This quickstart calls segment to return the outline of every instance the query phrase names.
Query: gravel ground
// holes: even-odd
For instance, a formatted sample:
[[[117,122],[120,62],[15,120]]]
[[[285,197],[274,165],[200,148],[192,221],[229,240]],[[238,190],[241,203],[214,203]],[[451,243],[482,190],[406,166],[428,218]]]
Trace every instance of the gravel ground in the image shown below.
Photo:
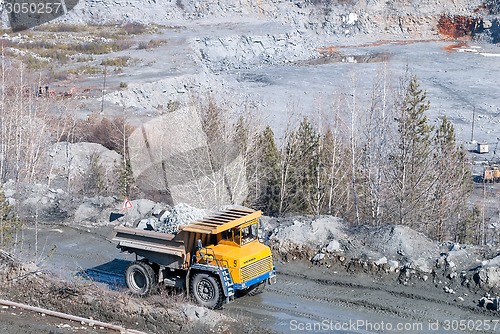
[[[281,254],[275,254],[278,276],[277,284],[269,287],[263,294],[255,297],[244,296],[224,307],[220,313],[236,320],[241,324],[250,323],[258,327],[257,332],[277,332],[288,333],[298,326],[327,322],[333,326],[344,326],[349,323],[356,322],[356,327],[338,331],[340,333],[362,333],[385,332],[368,326],[377,326],[384,322],[396,327],[399,323],[405,326],[421,326],[405,332],[424,333],[443,332],[449,321],[466,320],[475,322],[469,326],[494,325],[498,313],[478,307],[479,300],[484,294],[484,290],[468,288],[459,284],[453,287],[455,294],[446,293],[443,288],[447,285],[445,277],[429,275],[427,280],[422,279],[422,273],[410,276],[405,285],[401,279],[405,277],[403,272],[388,271],[384,268],[366,264],[362,261],[353,261],[346,266],[347,260],[337,256],[327,257],[315,264],[311,263],[308,258],[284,259]],[[39,236],[46,246],[38,258],[44,258],[44,271],[60,273],[64,273],[63,277],[71,282],[75,274],[82,269],[92,268],[107,263],[106,259],[94,256],[84,245],[91,247],[96,254],[108,254],[110,259],[122,257],[114,245],[106,242],[102,235],[107,235],[109,230],[78,231],[67,227],[54,227],[42,226]],[[124,272],[118,268],[112,274],[120,279]],[[451,333],[465,333],[478,332],[474,330],[456,330]],[[485,333],[493,333],[500,332],[499,328],[494,330],[480,330]],[[439,331],[429,330],[437,323],[441,326]],[[46,253],[55,246],[56,251],[51,254]],[[71,252],[63,251],[72,245]],[[54,234],[54,230],[62,231]],[[31,234],[26,233],[26,239]]]

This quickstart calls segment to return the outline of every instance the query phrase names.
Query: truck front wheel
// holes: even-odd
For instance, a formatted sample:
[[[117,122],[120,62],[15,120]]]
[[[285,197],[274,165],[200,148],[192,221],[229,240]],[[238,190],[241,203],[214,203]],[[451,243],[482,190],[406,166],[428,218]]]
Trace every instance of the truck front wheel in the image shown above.
[[[134,295],[141,296],[146,296],[152,294],[156,288],[158,283],[157,276],[155,272],[151,266],[143,262],[137,261],[130,264],[126,270],[125,277],[126,283],[129,289]]]
[[[192,293],[194,298],[199,305],[212,309],[218,309],[222,307],[224,300],[224,296],[222,291],[222,287],[218,279],[213,276],[205,273],[195,273],[190,282],[190,290]]]
[[[266,285],[266,281],[264,281],[262,282],[257,284],[257,285],[250,287],[249,292],[248,290],[248,295],[250,296],[254,296],[262,293],[265,289]]]

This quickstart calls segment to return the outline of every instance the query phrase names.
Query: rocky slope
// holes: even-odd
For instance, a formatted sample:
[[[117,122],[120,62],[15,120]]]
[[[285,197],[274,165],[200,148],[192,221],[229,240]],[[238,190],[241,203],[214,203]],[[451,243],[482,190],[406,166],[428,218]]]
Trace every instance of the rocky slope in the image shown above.
[[[385,1],[373,0],[339,0],[287,1],[267,0],[255,2],[247,1],[204,1],[182,0],[163,2],[151,1],[116,1],[112,2],[93,0],[81,1],[73,11],[61,19],[67,22],[90,23],[128,22],[153,23],[167,25],[175,25],[187,21],[197,20],[201,23],[212,20],[222,21],[238,17],[245,21],[271,21],[293,26],[298,33],[310,32],[316,35],[337,36],[348,36],[367,34],[381,38],[432,38],[443,32],[447,35],[451,32],[438,30],[440,20],[444,17],[458,24],[465,18],[473,23],[467,26],[466,34],[488,31],[495,42],[498,34],[498,4],[490,0],[457,1],[445,0],[434,1],[400,0]],[[452,28],[451,35],[455,34],[456,28]]]

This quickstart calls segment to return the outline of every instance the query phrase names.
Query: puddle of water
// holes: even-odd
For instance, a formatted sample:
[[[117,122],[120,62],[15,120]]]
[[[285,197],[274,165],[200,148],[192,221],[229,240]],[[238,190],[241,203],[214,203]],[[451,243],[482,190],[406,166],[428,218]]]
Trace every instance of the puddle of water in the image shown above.
[[[376,63],[385,62],[389,60],[390,56],[388,53],[379,53],[360,55],[346,55],[338,53],[334,53],[332,54],[326,55],[319,58],[303,61],[299,62],[299,65],[309,65],[309,66],[329,64],[336,63]]]

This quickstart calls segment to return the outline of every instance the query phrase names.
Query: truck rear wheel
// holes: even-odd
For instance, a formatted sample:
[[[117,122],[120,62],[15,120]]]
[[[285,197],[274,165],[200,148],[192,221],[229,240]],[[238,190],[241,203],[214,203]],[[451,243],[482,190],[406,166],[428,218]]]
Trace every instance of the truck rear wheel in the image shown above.
[[[195,273],[190,282],[190,290],[193,294],[194,298],[199,305],[212,309],[218,309],[222,307],[224,300],[224,296],[220,282],[217,278],[206,273]]]
[[[158,283],[157,276],[155,272],[151,266],[143,262],[137,261],[130,264],[126,270],[125,277],[126,283],[129,289],[134,295],[141,296],[146,296],[152,294],[156,288]]]

